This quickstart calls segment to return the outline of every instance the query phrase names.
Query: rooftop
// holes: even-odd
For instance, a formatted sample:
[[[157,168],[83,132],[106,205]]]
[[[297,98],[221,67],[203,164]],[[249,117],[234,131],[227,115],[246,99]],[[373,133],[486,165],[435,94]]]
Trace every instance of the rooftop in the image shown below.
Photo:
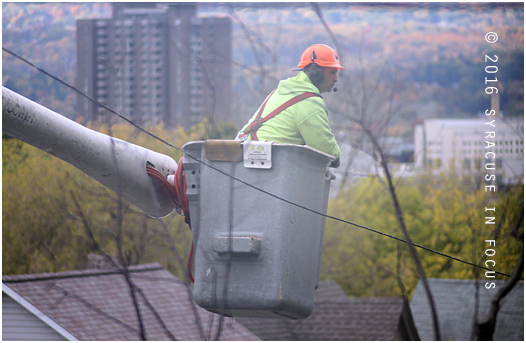
[[[475,288],[475,280],[428,279],[429,283],[436,305],[442,340],[471,340],[473,320],[475,312],[475,302],[477,295]],[[524,341],[524,282],[517,284],[502,301],[493,338],[497,340],[512,341],[517,340]],[[428,302],[421,281],[416,288],[410,303],[411,309],[418,332],[422,340],[433,340],[434,338]],[[496,281],[497,288],[485,289],[486,280],[478,281],[479,301],[479,318],[484,318],[488,311],[490,302],[497,289],[503,285],[505,281]]]
[[[140,340],[138,319],[124,275],[116,269],[88,269],[90,270],[25,275],[3,276],[4,293],[7,285],[11,297],[14,292],[29,304],[24,307],[36,309],[40,318],[47,316],[52,323],[53,328],[80,340]],[[419,339],[408,304],[404,298],[349,298],[334,280],[321,282],[315,293],[315,305],[311,317],[301,320],[253,318],[222,318],[221,340],[282,340],[396,340]],[[198,307],[191,298],[191,288],[168,272],[158,262],[129,267],[130,276],[137,288],[137,295],[147,340],[207,340],[216,338],[221,317]]]
[[[122,273],[109,269],[76,271],[28,275],[2,276],[3,283],[77,338],[81,340],[136,340],[140,339],[136,312],[130,296],[129,288]],[[190,289],[183,283],[157,263],[129,267],[131,278],[139,290],[137,294],[146,334],[147,340],[205,340],[208,330],[214,339],[218,329],[219,316],[198,307],[189,298]],[[244,327],[231,319],[226,319],[223,326],[221,340],[259,340],[259,338]]]
[[[264,340],[321,340],[325,341],[350,340],[419,340],[416,331],[407,301],[402,298],[349,298],[334,280],[321,282],[315,294],[315,303],[313,312],[308,318],[301,320],[240,318],[236,320],[245,326]]]

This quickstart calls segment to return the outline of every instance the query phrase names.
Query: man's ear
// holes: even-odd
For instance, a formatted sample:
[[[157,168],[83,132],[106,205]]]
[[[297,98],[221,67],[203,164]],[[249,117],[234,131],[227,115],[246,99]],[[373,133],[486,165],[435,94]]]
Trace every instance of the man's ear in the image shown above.
[[[312,83],[316,86],[323,82],[324,78],[324,72],[322,68],[316,64],[313,63],[308,66],[309,70],[307,74]]]

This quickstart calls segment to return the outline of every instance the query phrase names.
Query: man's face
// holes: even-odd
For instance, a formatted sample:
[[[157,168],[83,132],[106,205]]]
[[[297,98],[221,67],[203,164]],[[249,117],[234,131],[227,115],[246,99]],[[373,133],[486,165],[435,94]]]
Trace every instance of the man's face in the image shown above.
[[[321,93],[325,92],[329,92],[333,89],[335,84],[338,80],[338,78],[337,74],[338,70],[337,68],[325,67],[321,67],[323,71],[324,75],[324,77],[323,81],[319,84],[317,86]]]

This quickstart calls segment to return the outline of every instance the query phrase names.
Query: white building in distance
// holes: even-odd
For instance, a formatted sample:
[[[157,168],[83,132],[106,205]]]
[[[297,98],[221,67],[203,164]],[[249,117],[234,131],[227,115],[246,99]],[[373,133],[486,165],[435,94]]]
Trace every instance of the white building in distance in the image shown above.
[[[485,118],[473,119],[433,119],[427,120],[422,124],[415,127],[414,135],[415,155],[415,168],[419,170],[434,168],[439,171],[452,169],[466,175],[483,176],[490,172],[495,175],[496,184],[512,184],[523,181],[524,173],[524,118],[500,118],[489,116]]]

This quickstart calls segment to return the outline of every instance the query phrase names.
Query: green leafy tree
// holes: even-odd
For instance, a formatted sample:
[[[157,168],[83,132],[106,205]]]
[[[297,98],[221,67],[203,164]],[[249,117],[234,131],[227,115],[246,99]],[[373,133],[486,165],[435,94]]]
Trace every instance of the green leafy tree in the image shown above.
[[[82,269],[86,266],[87,255],[91,252],[106,253],[114,256],[121,247],[124,259],[120,262],[128,265],[153,261],[157,261],[184,278],[183,268],[172,252],[175,247],[181,256],[187,255],[191,244],[191,233],[181,216],[175,214],[161,221],[151,218],[127,202],[119,202],[116,195],[72,166],[54,157],[15,139],[3,136],[3,214],[2,218],[3,234],[3,273],[16,274]],[[114,125],[110,131],[117,137],[171,156],[177,161],[183,153],[139,132],[129,125]],[[160,125],[147,129],[159,137],[167,137],[176,147],[191,139],[182,129],[166,130]],[[176,237],[177,246],[170,246],[167,234]],[[98,127],[99,131],[108,132],[108,127]]]
[[[453,174],[443,174],[438,177],[429,174],[419,178],[399,180],[397,190],[408,229],[415,243],[445,254],[483,266],[486,259],[485,251],[488,247],[486,240],[495,239],[498,255],[495,270],[511,275],[519,257],[522,242],[513,237],[511,230],[521,210],[523,193],[522,184],[503,191],[496,197],[489,197],[482,189],[474,191]],[[418,280],[408,253],[403,243],[367,230],[329,219],[326,228],[322,274],[325,279],[334,278],[350,296],[397,296],[404,292],[410,295]],[[382,184],[375,178],[357,180],[329,203],[329,214],[375,230],[401,238],[389,197]],[[428,277],[439,278],[464,279],[484,278],[486,270],[474,267],[431,252],[418,249],[422,264]],[[496,225],[487,227],[484,211],[485,207],[495,207],[497,215]],[[509,279],[504,276],[496,275],[497,279]]]

